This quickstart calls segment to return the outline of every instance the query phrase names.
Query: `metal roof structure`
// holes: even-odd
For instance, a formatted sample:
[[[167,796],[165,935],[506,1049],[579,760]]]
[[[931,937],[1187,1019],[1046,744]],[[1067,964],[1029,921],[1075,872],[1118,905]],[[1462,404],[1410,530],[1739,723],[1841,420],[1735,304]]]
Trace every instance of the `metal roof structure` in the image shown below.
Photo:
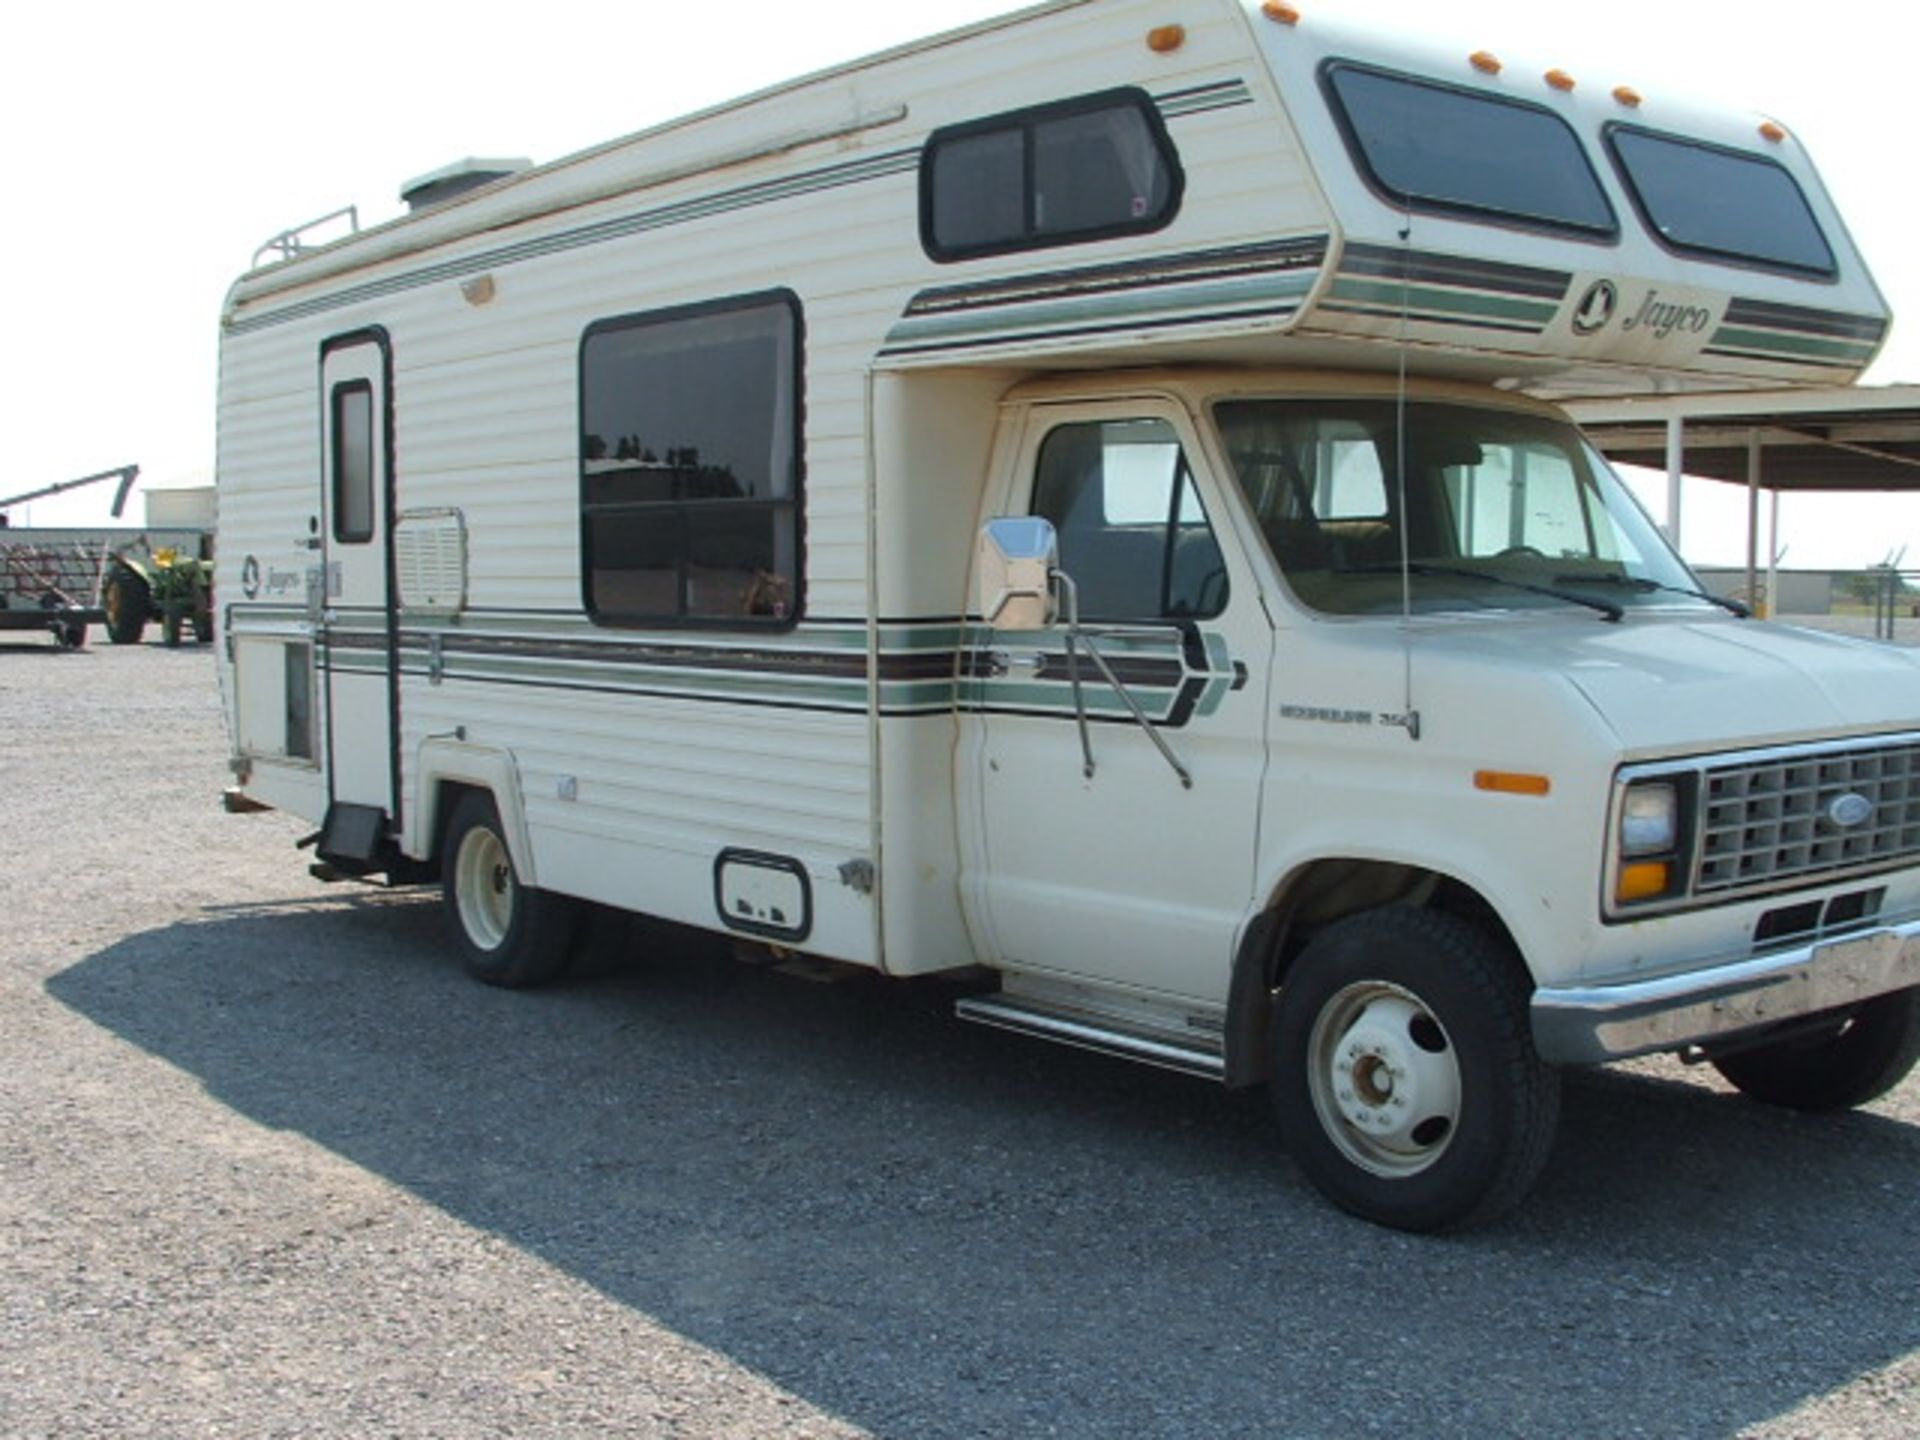
[[[1566,407],[1602,451],[1617,462],[1670,471],[1670,445],[1678,426],[1685,474],[1744,484],[1751,483],[1750,462],[1757,433],[1761,488],[1779,491],[1900,491],[1920,489],[1920,384],[1811,390],[1704,394],[1570,403]]]
[[[1777,554],[1780,493],[1920,492],[1920,384],[1800,390],[1702,394],[1572,402],[1565,406],[1596,446],[1614,462],[1666,471],[1668,478],[1666,531],[1677,549],[1682,535],[1681,479],[1687,475],[1741,484],[1748,488],[1747,590],[1750,597],[1760,594],[1759,499],[1764,490],[1772,502],[1769,556]],[[1768,595],[1777,589],[1769,565]]]

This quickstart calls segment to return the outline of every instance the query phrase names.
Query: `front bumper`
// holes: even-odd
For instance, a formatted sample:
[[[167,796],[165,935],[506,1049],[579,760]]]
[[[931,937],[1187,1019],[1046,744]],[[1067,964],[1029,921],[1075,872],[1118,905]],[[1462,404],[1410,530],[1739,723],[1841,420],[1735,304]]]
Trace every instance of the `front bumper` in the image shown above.
[[[1593,1064],[1681,1048],[1837,1008],[1920,985],[1920,918],[1838,938],[1656,978],[1616,984],[1536,990],[1530,1013],[1536,1048],[1547,1062],[1564,1065]]]

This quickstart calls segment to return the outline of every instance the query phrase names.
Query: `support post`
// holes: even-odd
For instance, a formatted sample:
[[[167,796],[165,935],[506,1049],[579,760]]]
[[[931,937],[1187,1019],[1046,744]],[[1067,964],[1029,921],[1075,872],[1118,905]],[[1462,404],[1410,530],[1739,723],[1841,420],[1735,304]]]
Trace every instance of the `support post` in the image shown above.
[[[1668,478],[1666,528],[1667,539],[1676,552],[1680,551],[1682,542],[1681,501],[1682,482],[1684,475],[1684,420],[1676,416],[1668,419],[1666,426],[1667,480]]]
[[[1747,476],[1748,490],[1746,596],[1749,605],[1758,613],[1763,604],[1758,591],[1759,571],[1758,558],[1759,536],[1759,500],[1763,461],[1762,434],[1757,427],[1748,432],[1748,455]]]
[[[1777,487],[1770,491],[1770,509],[1767,576],[1767,604],[1761,619],[1775,619],[1778,614],[1780,542],[1780,518],[1781,492]]]

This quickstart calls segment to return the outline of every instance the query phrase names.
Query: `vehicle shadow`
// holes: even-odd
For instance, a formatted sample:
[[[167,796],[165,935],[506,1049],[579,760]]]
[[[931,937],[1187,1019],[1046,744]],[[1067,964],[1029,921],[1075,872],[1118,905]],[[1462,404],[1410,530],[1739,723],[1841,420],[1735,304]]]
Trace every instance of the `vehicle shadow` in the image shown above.
[[[8,632],[10,638],[0,639],[0,656],[19,655],[25,656],[42,655],[69,657],[84,657],[92,651],[92,645],[73,649],[59,645],[49,634],[29,630]]]
[[[47,982],[58,1001],[201,1080],[215,1098],[259,1124],[291,1129],[856,1424],[887,1435],[1273,1433],[1738,1434],[1920,1347],[1918,1128],[1868,1113],[1817,1119],[1777,1114],[1675,1076],[1606,1073],[1570,1083],[1559,1151],[1529,1207],[1499,1228],[1446,1240],[1386,1233],[1333,1212],[1308,1189],[1276,1144],[1260,1098],[955,1022],[946,986],[865,979],[816,985],[730,960],[721,942],[655,929],[641,954],[564,988],[515,995],[470,984],[445,952],[436,907],[417,896],[372,896],[347,902],[238,908],[117,942]]]

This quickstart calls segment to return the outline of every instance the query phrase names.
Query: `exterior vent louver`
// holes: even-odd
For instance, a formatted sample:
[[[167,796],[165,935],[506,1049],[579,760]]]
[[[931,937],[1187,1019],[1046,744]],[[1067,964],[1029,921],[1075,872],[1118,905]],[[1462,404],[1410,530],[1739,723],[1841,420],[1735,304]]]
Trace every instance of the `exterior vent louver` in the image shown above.
[[[399,196],[413,214],[450,201],[472,190],[530,169],[533,162],[524,158],[479,158],[469,157],[403,183]]]

